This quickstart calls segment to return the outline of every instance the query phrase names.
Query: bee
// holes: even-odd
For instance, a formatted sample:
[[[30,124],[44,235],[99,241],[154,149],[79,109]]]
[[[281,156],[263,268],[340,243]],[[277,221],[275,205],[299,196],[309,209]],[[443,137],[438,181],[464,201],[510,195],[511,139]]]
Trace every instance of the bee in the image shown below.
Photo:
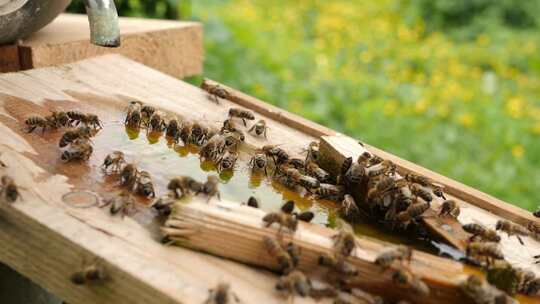
[[[373,201],[377,202],[383,199],[385,195],[392,191],[395,187],[396,185],[396,181],[391,177],[381,177],[383,178],[377,180],[375,184],[371,184],[368,190],[367,197],[369,201]],[[407,188],[408,190],[408,185]]]
[[[78,285],[82,285],[90,283],[103,282],[108,278],[107,273],[104,267],[97,263],[95,263],[85,268],[81,271],[77,271],[71,275],[70,280],[73,284]]]
[[[103,129],[101,121],[97,115],[89,113],[82,115],[80,122],[84,125],[89,127],[93,127],[95,129]]]
[[[276,167],[287,162],[289,160],[289,156],[287,152],[284,150],[280,148],[275,145],[266,145],[261,148],[262,152],[266,154],[266,156],[271,157],[274,161]]]
[[[540,278],[536,278],[532,277],[534,278],[530,278],[530,280],[525,282],[522,287],[521,290],[524,294],[532,296],[537,295],[540,290]]]
[[[340,201],[343,199],[345,192],[345,188],[342,186],[324,183],[321,183],[320,185],[314,192],[317,197],[323,199],[327,199],[336,201]]]
[[[349,194],[345,194],[341,205],[341,210],[343,215],[347,217],[358,213],[360,211],[353,197]]]
[[[200,191],[202,185],[194,179],[188,176],[182,176],[180,177],[176,177],[170,180],[168,184],[167,188],[173,192],[176,198],[180,198],[191,193],[191,191],[196,192]]]
[[[367,163],[367,166],[373,166],[384,162],[384,159],[376,155],[371,155],[371,157],[369,157],[366,163]]]
[[[412,194],[420,197],[424,200],[429,203],[430,202],[433,200],[431,193],[424,188],[424,187],[419,184],[415,183],[412,183],[409,187]]]
[[[6,202],[11,203],[15,202],[20,196],[20,194],[18,190],[18,186],[17,186],[12,178],[7,175],[3,175],[0,179],[0,196],[2,200]]]
[[[125,163],[125,160],[124,153],[120,151],[113,151],[113,152],[107,155],[102,165],[102,166],[106,171],[111,165],[112,167],[112,172],[118,172],[121,170],[121,166]]]
[[[431,186],[432,183],[430,179],[426,177],[419,175],[411,173],[410,174],[406,174],[405,177],[406,180],[412,183],[416,183],[421,185],[427,187]]]
[[[292,182],[300,185],[308,189],[318,188],[320,184],[320,183],[316,178],[309,176],[302,175],[297,169],[293,168],[287,168],[283,170],[285,174]]]
[[[219,160],[218,165],[218,172],[220,173],[226,170],[230,170],[234,169],[238,156],[239,155],[235,152],[226,151]]]
[[[230,284],[225,282],[221,282],[214,288],[209,290],[209,298],[203,304],[230,304],[234,302],[239,303],[241,302],[238,296],[234,292],[230,290]]]
[[[136,184],[138,175],[138,171],[137,168],[135,164],[127,164],[122,170],[120,173],[120,185],[127,187],[131,191]]]
[[[527,225],[527,229],[534,235],[540,235],[540,223],[535,223],[537,222],[530,221]]]
[[[443,191],[443,187],[439,185],[433,184],[432,182],[432,185],[431,185],[433,193],[438,197],[443,199],[446,200],[446,198]]]
[[[371,177],[376,177],[382,175],[386,172],[387,169],[384,167],[382,163],[375,165],[369,167],[365,170],[368,176]]]
[[[251,158],[249,162],[249,166],[251,167],[251,171],[254,172],[264,170],[266,176],[267,174],[267,158],[265,154],[263,153],[255,153],[255,155]]]
[[[297,230],[298,224],[298,220],[294,215],[283,212],[273,212],[266,215],[262,219],[266,227],[270,227],[271,225],[275,223],[279,224],[279,231],[280,233],[283,227],[287,228],[292,234]]]
[[[127,215],[132,214],[135,210],[135,201],[129,193],[123,192],[119,195],[104,201],[104,203],[99,207],[102,208],[108,206],[110,206],[109,210],[111,215],[113,216],[119,213],[121,213],[122,218]]]
[[[169,196],[165,196],[157,199],[152,203],[150,207],[154,209],[158,214],[158,215],[166,217],[170,215],[172,212],[172,206],[175,202],[175,200]]]
[[[28,133],[30,133],[34,131],[38,127],[42,128],[42,133],[44,133],[47,127],[51,129],[56,128],[56,124],[53,120],[53,119],[49,117],[45,118],[38,116],[31,116],[26,119],[25,122],[28,128]]]
[[[221,134],[216,134],[209,139],[202,147],[199,152],[201,159],[206,160],[210,160],[214,162],[218,162],[220,158],[224,151],[226,143],[225,144],[225,139]]]
[[[255,118],[252,112],[248,110],[246,110],[239,108],[230,108],[228,114],[230,118],[237,117],[235,118],[240,118],[245,126],[247,126],[246,122],[246,118],[248,120],[254,120]]]
[[[155,197],[155,192],[154,187],[150,173],[146,171],[140,171],[137,178],[137,183],[136,187],[137,193],[145,197]]]
[[[529,293],[532,289],[536,289],[532,286],[540,283],[540,279],[536,279],[535,273],[529,270],[525,270],[520,268],[515,268],[514,267],[517,284],[517,291],[526,294],[531,295],[536,294],[537,289],[533,293]],[[540,286],[539,284],[537,288],[539,288]]]
[[[512,223],[512,222],[504,220],[499,220],[496,224],[496,230],[500,230],[507,233],[510,237],[511,236],[515,235],[521,244],[524,245],[524,243],[522,239],[521,240],[521,236],[525,237],[530,235],[530,232],[524,227],[520,225]]]
[[[504,259],[504,256],[502,252],[499,248],[497,243],[493,242],[470,242],[467,246],[466,252],[468,256],[484,256],[496,259]]]
[[[305,164],[304,160],[297,158],[290,158],[287,163],[289,166],[294,168],[298,170],[303,170],[305,166]]]
[[[430,291],[429,287],[421,280],[416,277],[409,271],[403,268],[399,268],[393,273],[392,278],[393,282],[398,285],[405,286],[412,289],[416,294],[424,297],[429,295]]]
[[[142,106],[142,102],[138,101],[130,101],[126,109],[126,113],[128,114],[134,111],[140,111]]]
[[[330,180],[330,174],[326,171],[318,166],[317,164],[313,162],[308,162],[310,163],[306,163],[306,173],[311,176],[315,177],[317,179],[322,183],[327,182]]]
[[[192,133],[193,123],[194,122],[188,121],[183,121],[180,130],[179,137],[185,145],[189,144],[189,141]]]
[[[401,245],[391,250],[382,253],[377,256],[374,263],[384,269],[388,268],[397,260],[403,263],[405,260],[409,264],[412,259],[413,252],[411,248],[406,246]]]
[[[335,252],[341,256],[345,257],[350,256],[352,252],[356,249],[357,244],[354,232],[352,226],[343,220],[338,220],[339,231],[336,235],[332,236],[334,243],[334,248]]]
[[[201,188],[198,192],[202,193],[208,196],[208,200],[214,196],[217,196],[219,200],[221,200],[220,195],[220,193],[218,189],[219,181],[218,177],[212,175],[207,177],[207,181],[203,184]]]
[[[259,202],[255,197],[251,196],[250,196],[247,201],[246,205],[250,207],[257,208],[259,208]]]
[[[281,276],[275,286],[276,290],[285,294],[289,296],[294,296],[292,295],[297,294],[303,297],[307,297],[310,293],[311,287],[311,283],[307,277],[301,272],[297,270],[295,270],[284,276]]]
[[[71,144],[70,148],[62,153],[61,158],[64,162],[67,162],[75,160],[84,160],[84,161],[88,160],[93,152],[93,148],[89,141],[85,140],[77,139]]]
[[[280,209],[283,212],[288,214],[292,214],[294,210],[295,206],[295,202],[291,200],[290,200],[285,203],[284,203]]]
[[[319,147],[319,143],[315,141],[311,141],[313,142],[310,142],[307,149],[306,150],[307,152],[306,156],[305,163],[316,162],[318,161],[320,156]]]
[[[497,232],[491,229],[489,229],[484,226],[480,224],[472,223],[468,224],[466,224],[462,226],[463,230],[467,232],[472,234],[471,240],[473,240],[477,238],[478,237],[483,240],[491,242],[500,242],[501,239]]]
[[[347,262],[343,256],[339,256],[324,254],[318,257],[318,264],[322,266],[327,267],[339,274],[346,276],[357,276],[358,272],[357,268],[351,264]]]
[[[292,262],[292,265],[296,268],[300,262],[301,248],[297,246],[291,241],[285,246],[285,249],[291,258]]]
[[[264,138],[267,138],[267,131],[268,127],[267,126],[265,120],[261,119],[252,126],[248,131],[249,133],[254,132],[255,135],[259,136],[264,135]]]
[[[124,124],[131,128],[140,128],[142,122],[142,118],[141,113],[139,109],[132,109],[132,110],[128,112],[125,119]]]
[[[65,127],[69,125],[69,117],[66,112],[62,111],[52,111],[51,115],[52,119],[56,125],[56,126],[61,127]]]
[[[460,213],[460,209],[456,201],[452,200],[445,200],[442,205],[439,214],[441,216],[450,216],[454,218],[458,217]]]
[[[68,111],[66,113],[69,118],[69,123],[71,124],[75,122],[76,124],[77,125],[78,125],[86,119],[86,115],[83,113],[79,111]]]
[[[156,111],[156,108],[152,106],[148,105],[145,105],[141,107],[141,109],[142,119],[146,119],[147,120],[151,118]]]
[[[225,99],[231,99],[231,94],[225,89],[222,86],[218,85],[210,85],[203,83],[201,86],[206,86],[206,89],[209,94],[210,99],[216,103],[217,104],[219,104],[219,100],[218,97]]]
[[[416,203],[411,204],[406,210],[398,213],[397,215],[397,219],[406,226],[412,221],[421,216],[424,212],[430,208],[430,207],[429,203],[428,203],[419,197],[416,197]]]
[[[539,217],[540,219],[540,209],[539,209],[535,211],[534,210],[533,214],[535,217]]]
[[[499,304],[508,303],[518,303],[506,294],[495,287],[482,280],[481,278],[475,275],[471,275],[466,279],[458,285],[465,295],[471,300],[476,303],[495,303]]]
[[[267,251],[278,263],[279,269],[282,273],[286,274],[293,270],[295,266],[291,257],[288,252],[284,249],[282,247],[278,241],[274,239],[264,235],[263,239],[263,243],[264,247]]]
[[[365,167],[361,165],[356,163],[352,163],[344,174],[341,174],[340,180],[340,184],[342,184],[346,186],[356,185],[360,183],[364,178],[367,174],[366,169]],[[347,165],[347,162],[343,164]],[[342,169],[344,169],[343,167],[342,165]]]
[[[223,135],[225,139],[225,147],[230,151],[237,151],[240,145],[243,140],[243,135],[238,135],[241,133],[233,133],[227,132],[223,134]]]
[[[177,119],[175,117],[168,122],[166,129],[166,136],[174,139],[177,140],[179,133],[180,129],[180,125]]]
[[[160,132],[164,130],[167,126],[165,122],[161,116],[158,112],[154,112],[148,121],[147,126],[149,132]]]
[[[86,126],[81,126],[77,128],[76,129],[68,130],[64,133],[59,142],[59,147],[64,147],[71,143],[77,139],[81,138],[82,139],[88,139],[92,136],[92,132],[90,128]]]
[[[353,159],[352,157],[349,157],[345,158],[341,165],[340,170],[340,172],[337,179],[338,179],[338,184],[343,184],[343,178],[347,172],[348,172],[351,167],[353,163]]]
[[[188,138],[189,143],[196,144],[194,145],[200,146],[204,143],[205,139],[205,126],[198,122],[196,122],[192,124],[191,130],[191,134],[189,136],[189,140]]]

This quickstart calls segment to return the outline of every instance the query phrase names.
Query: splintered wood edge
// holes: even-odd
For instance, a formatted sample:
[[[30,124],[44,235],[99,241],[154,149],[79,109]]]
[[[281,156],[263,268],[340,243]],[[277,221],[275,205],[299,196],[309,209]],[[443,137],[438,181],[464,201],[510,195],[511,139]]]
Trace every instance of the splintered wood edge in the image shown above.
[[[346,157],[353,157],[354,161],[360,155],[367,150],[356,141],[351,138],[343,136],[322,136],[320,142],[320,160],[322,167],[337,175],[342,163]],[[461,224],[456,219],[449,217],[438,217],[436,212],[433,207],[437,208],[441,205],[434,200],[431,208],[424,213],[424,216],[420,219],[433,233],[461,251],[465,251],[470,235],[463,231]]]
[[[277,237],[277,227],[264,228],[262,224],[263,211],[246,206],[241,206],[236,203],[222,201],[211,204],[197,203],[178,205],[174,214],[166,225],[178,233],[186,236],[175,238],[179,245],[255,266],[277,271],[277,265],[274,259],[269,256],[262,244],[263,237]],[[467,301],[459,290],[459,283],[466,279],[467,275],[464,271],[461,263],[427,254],[415,250],[410,266],[411,271],[425,282],[431,289],[430,297],[422,298],[422,303],[456,303],[460,301]],[[381,253],[394,247],[385,245],[365,238],[357,237],[358,247],[348,260],[359,269],[359,277],[351,281],[351,285],[376,293],[384,295],[387,299],[397,300],[408,299],[415,302],[420,298],[405,288],[399,288],[392,283],[392,270],[382,271],[373,261]],[[285,232],[283,239],[285,243],[291,241],[300,247],[301,253],[299,268],[309,274],[320,274],[322,268],[318,265],[317,258],[324,253],[331,253],[333,244],[331,237],[335,234],[335,230],[300,221],[298,229],[294,235]]]
[[[375,147],[364,143],[364,147],[371,153],[380,157],[390,160],[396,164],[400,174],[415,173],[428,177],[445,187],[445,192],[469,204],[476,206],[503,218],[524,225],[531,221],[540,223],[540,219],[536,218],[528,211],[508,203],[475,189],[430,170]],[[205,79],[206,85],[219,85],[226,89],[231,95],[230,100],[238,104],[255,111],[268,116],[272,115],[274,119],[316,137],[341,135],[339,133],[316,123],[290,113],[268,104],[258,99],[231,88],[218,82],[209,79]]]

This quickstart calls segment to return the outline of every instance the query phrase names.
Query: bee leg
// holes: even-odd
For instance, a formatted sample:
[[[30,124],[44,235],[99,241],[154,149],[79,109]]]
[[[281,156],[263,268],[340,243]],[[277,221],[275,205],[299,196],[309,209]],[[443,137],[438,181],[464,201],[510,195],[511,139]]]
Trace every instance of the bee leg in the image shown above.
[[[254,129],[256,125],[257,124],[253,124],[249,130],[248,128],[248,133],[252,132]]]
[[[267,171],[267,167],[265,165],[264,170],[266,178],[268,175]]]
[[[243,117],[242,120],[244,127],[247,127],[247,124],[245,119]]]
[[[521,245],[524,245],[524,243],[522,239],[519,235],[516,235],[517,238]]]

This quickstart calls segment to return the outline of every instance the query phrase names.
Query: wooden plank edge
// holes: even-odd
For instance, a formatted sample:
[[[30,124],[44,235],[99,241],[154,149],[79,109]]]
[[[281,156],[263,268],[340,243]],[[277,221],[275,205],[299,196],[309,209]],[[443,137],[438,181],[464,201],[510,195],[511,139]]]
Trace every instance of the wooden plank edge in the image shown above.
[[[399,174],[415,173],[423,175],[430,178],[445,187],[445,192],[457,198],[508,220],[524,225],[531,221],[540,222],[540,219],[536,218],[529,212],[516,206],[501,200],[454,180],[375,147],[368,144],[363,143],[365,148],[370,152],[385,159],[389,159],[397,165]],[[321,125],[281,109],[215,81],[208,79],[204,79],[208,86],[213,86],[218,85],[226,89],[232,97],[229,100],[242,106],[269,117],[273,118],[277,121],[316,137],[337,135],[341,134]]]

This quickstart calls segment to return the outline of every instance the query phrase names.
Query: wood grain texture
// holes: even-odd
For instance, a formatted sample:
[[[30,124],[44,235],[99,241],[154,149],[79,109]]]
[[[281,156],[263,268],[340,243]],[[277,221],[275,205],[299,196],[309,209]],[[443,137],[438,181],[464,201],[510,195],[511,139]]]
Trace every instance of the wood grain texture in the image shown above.
[[[392,161],[398,166],[398,172],[403,175],[409,173],[414,173],[423,175],[430,178],[445,187],[445,192],[462,201],[465,206],[472,205],[508,220],[524,225],[531,221],[540,223],[540,219],[536,218],[528,211],[508,203],[449,178],[375,147],[363,142],[365,148],[373,154]],[[230,99],[246,107],[253,109],[262,113],[270,113],[277,112],[274,116],[276,120],[295,127],[315,137],[339,135],[339,133],[313,122],[300,118],[296,115],[289,113],[267,104],[262,101],[214,81],[208,80],[208,83],[212,85],[219,85],[227,89],[231,95]]]
[[[0,47],[0,73],[12,72],[20,70],[19,56],[17,46],[13,45],[4,45]]]
[[[90,44],[87,15],[62,14],[49,25],[19,43],[18,47],[21,54],[21,64],[20,69],[28,69],[59,65],[105,54],[117,53],[173,76],[181,78],[202,73],[203,52],[202,25],[196,22],[144,19],[123,17],[119,18],[121,37],[121,46],[117,48],[104,48]]]

